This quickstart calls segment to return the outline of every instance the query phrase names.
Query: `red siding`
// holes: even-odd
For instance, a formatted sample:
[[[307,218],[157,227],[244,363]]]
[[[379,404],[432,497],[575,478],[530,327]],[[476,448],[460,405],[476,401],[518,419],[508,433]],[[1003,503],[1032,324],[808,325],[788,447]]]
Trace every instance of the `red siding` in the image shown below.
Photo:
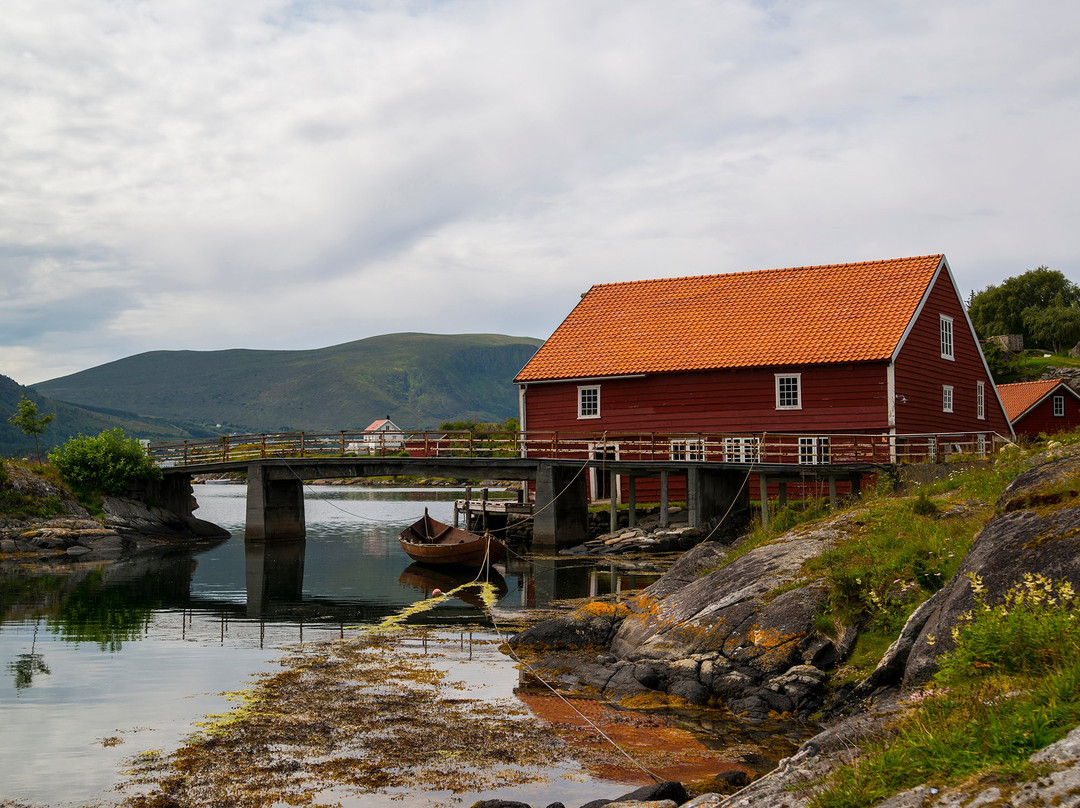
[[[716,433],[779,432],[863,432],[887,430],[887,382],[884,362],[853,365],[779,368],[652,375],[644,377],[591,382],[600,385],[600,418],[577,419],[577,382],[561,382],[529,385],[525,393],[526,429],[600,433],[701,432]],[[777,410],[775,406],[775,373],[801,373],[802,410]]]
[[[620,436],[662,433],[654,451],[667,460],[669,433],[741,434],[760,432],[781,433],[884,432],[888,427],[886,365],[882,362],[853,365],[664,374],[602,381],[528,384],[525,394],[525,427],[529,434],[557,430],[564,439],[575,433],[598,435],[606,432],[613,446],[620,445]],[[776,410],[775,372],[800,373],[802,408],[798,410]],[[577,419],[578,386],[584,384],[600,386],[600,418]],[[639,478],[635,484],[638,501],[658,501],[659,479]],[[669,478],[669,495],[672,500],[685,499],[685,476],[672,471]],[[628,495],[628,480],[620,479],[620,500],[625,502]],[[595,481],[597,472],[589,472],[589,490],[596,497]],[[787,462],[798,462],[798,450],[793,442]],[[708,451],[716,460],[717,442],[713,441]]]
[[[1009,435],[1008,421],[996,395],[993,383],[986,373],[977,341],[969,328],[967,318],[947,272],[943,270],[931,290],[916,322],[903,345],[895,363],[896,425],[898,433],[995,432]],[[953,321],[954,360],[941,357],[940,315],[951,317]],[[976,389],[978,380],[985,383],[985,420],[976,418]],[[953,386],[953,412],[943,412],[943,385]]]
[[[1013,425],[1018,436],[1037,437],[1041,434],[1050,435],[1058,432],[1076,429],[1080,424],[1080,400],[1075,396],[1059,388],[1040,402]],[[1053,397],[1064,396],[1064,417],[1054,417],[1053,412]]]

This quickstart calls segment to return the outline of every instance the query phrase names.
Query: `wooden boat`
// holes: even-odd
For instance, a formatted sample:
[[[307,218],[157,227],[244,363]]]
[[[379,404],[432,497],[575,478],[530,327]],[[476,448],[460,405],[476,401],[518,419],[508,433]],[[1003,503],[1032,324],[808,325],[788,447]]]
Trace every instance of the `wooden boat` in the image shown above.
[[[480,535],[444,524],[432,518],[426,508],[424,516],[399,534],[399,541],[406,554],[415,561],[427,564],[456,565],[479,567],[486,562],[500,562],[506,560],[506,547],[502,542],[488,534]]]

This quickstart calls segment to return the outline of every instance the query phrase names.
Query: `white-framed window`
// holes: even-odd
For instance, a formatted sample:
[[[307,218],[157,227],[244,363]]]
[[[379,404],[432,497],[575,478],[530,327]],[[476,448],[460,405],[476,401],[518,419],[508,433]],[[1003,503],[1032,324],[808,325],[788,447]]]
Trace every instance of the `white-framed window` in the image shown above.
[[[831,444],[829,436],[821,436],[817,437],[799,437],[799,464],[806,465],[812,465],[827,464],[831,462]]]
[[[600,385],[578,386],[578,419],[596,418],[600,417]]]
[[[981,419],[985,420],[986,416],[985,401],[985,383],[981,381],[976,383],[976,413],[977,419]]]
[[[940,350],[942,359],[954,360],[954,339],[953,318],[946,315],[940,315]]]
[[[930,462],[935,462],[937,458],[937,441],[936,437],[932,436],[927,438],[927,460]]]
[[[950,385],[943,385],[942,390],[942,404],[943,412],[947,413],[951,413],[954,411],[953,402],[953,396],[954,388]]]
[[[793,374],[775,374],[776,409],[801,409],[801,373]]]
[[[688,438],[684,439],[679,438],[671,440],[670,458],[674,461],[701,461],[705,459],[705,444],[704,439],[698,438]]]
[[[976,451],[979,457],[986,457],[987,453],[987,436],[983,433],[976,434]]]
[[[759,439],[755,437],[732,437],[723,439],[724,453],[726,462],[745,463],[757,462],[760,458]]]
[[[1055,417],[1064,417],[1065,413],[1065,399],[1064,395],[1056,395],[1052,397],[1053,415]]]

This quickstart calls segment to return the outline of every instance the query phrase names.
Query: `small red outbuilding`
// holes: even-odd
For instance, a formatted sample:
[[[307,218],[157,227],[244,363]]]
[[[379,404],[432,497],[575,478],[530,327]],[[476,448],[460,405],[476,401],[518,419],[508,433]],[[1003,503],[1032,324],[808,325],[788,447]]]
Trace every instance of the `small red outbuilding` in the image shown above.
[[[1047,435],[1075,429],[1080,425],[1080,395],[1060,379],[1046,379],[998,385],[998,390],[1016,435],[1034,438],[1042,434]]]

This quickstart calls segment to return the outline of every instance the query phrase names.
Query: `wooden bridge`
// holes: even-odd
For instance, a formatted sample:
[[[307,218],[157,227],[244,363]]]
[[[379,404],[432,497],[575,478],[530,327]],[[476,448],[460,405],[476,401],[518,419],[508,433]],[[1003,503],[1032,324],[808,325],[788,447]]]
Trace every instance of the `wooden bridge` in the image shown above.
[[[527,482],[534,491],[533,543],[542,547],[574,546],[587,538],[589,500],[610,502],[611,527],[616,529],[616,505],[625,499],[633,525],[641,486],[661,504],[661,524],[666,523],[669,496],[673,489],[684,495],[691,525],[714,523],[730,511],[749,511],[751,489],[760,497],[763,521],[768,521],[770,491],[783,504],[789,485],[827,485],[830,498],[836,500],[838,482],[857,494],[863,476],[891,469],[898,462],[985,456],[994,449],[994,439],[982,434],[891,435],[887,434],[760,434],[404,431],[374,433],[342,431],[237,435],[148,446],[148,453],[166,472],[162,496],[173,509],[190,515],[190,484],[192,475],[243,471],[248,479],[246,536],[253,541],[304,536],[303,482],[316,479],[394,476],[510,480]]]

